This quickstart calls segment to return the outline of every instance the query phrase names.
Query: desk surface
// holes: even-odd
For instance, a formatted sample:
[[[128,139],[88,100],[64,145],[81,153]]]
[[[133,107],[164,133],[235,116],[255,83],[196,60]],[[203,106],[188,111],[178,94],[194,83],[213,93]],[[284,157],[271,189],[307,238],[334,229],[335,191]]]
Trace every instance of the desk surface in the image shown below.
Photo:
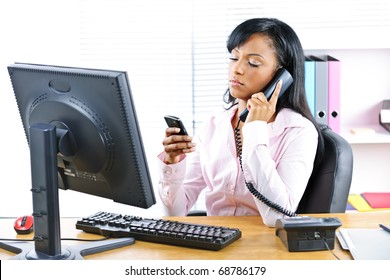
[[[309,259],[318,260],[325,259],[334,260],[335,256],[330,251],[296,252],[289,252],[279,238],[275,234],[275,228],[269,228],[263,224],[260,217],[256,216],[246,216],[242,217],[232,216],[230,217],[166,217],[166,219],[202,224],[216,225],[239,228],[242,232],[242,237],[227,247],[219,251],[210,251],[166,245],[140,241],[136,241],[135,244],[122,248],[91,255],[84,257],[87,259],[106,259],[114,260],[147,259],[151,260],[155,259],[168,260],[220,260],[224,259],[231,260],[253,260],[257,259],[274,260],[304,260]],[[378,228],[379,223],[390,224],[390,212],[361,212],[359,213],[325,214],[309,215],[317,217],[337,217],[341,220],[343,228]],[[72,238],[97,239],[102,236],[85,233],[75,229],[76,218],[63,218],[61,221],[61,230],[63,238]],[[23,236],[17,235],[13,229],[13,223],[14,219],[0,219],[0,238],[32,238],[33,234]],[[336,240],[333,252],[341,259],[352,259],[349,252],[342,249]],[[5,260],[15,255],[0,248],[0,259]],[[75,244],[75,241],[63,241],[63,245],[70,245]]]

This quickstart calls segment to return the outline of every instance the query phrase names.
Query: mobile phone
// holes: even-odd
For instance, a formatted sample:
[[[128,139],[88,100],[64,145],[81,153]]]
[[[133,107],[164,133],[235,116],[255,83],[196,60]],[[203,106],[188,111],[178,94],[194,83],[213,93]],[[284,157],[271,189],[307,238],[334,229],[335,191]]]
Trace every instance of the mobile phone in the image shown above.
[[[188,134],[185,128],[183,123],[180,118],[170,115],[165,115],[164,118],[166,122],[169,127],[175,127],[180,128],[180,131],[176,134],[181,135],[188,135]]]
[[[278,82],[278,81],[282,80],[282,87],[279,94],[279,98],[282,96],[292,83],[293,79],[290,73],[284,68],[280,68],[276,73],[272,80],[268,83],[266,87],[262,90],[264,94],[268,101],[271,97],[274,91]],[[242,122],[245,122],[247,116],[249,112],[248,109],[244,109],[241,113],[239,117]]]

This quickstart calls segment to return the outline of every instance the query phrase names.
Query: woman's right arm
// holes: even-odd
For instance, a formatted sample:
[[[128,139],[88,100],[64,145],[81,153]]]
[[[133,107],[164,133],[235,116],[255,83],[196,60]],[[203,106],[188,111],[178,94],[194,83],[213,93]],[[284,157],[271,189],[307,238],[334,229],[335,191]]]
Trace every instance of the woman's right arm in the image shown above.
[[[174,216],[185,216],[196,201],[202,188],[204,187],[204,183],[200,168],[199,161],[195,159],[200,157],[195,148],[195,143],[192,142],[192,137],[188,136],[176,135],[178,131],[174,128],[168,128],[163,142],[164,150],[159,156],[160,176],[159,189],[159,193],[167,215]],[[191,153],[188,160],[186,153]],[[190,163],[187,171],[187,161],[191,162]]]

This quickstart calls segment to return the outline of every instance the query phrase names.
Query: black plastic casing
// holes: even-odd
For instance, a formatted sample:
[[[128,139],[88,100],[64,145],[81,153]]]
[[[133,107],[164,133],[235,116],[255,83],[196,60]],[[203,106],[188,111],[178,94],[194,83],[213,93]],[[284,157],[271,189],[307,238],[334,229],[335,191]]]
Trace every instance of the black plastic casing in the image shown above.
[[[308,251],[327,250],[334,250],[335,234],[335,230],[342,225],[338,218],[316,218],[304,216],[296,216],[298,217],[293,217],[278,219],[275,224],[276,234],[281,240],[290,252]]]

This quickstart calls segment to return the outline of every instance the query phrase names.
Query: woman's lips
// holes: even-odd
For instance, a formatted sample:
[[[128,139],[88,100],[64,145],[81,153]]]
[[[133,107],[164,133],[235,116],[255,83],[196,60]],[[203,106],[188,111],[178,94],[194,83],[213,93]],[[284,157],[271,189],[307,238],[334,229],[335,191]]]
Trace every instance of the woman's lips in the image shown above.
[[[242,86],[243,85],[240,81],[233,79],[230,80],[230,85],[233,86]]]

